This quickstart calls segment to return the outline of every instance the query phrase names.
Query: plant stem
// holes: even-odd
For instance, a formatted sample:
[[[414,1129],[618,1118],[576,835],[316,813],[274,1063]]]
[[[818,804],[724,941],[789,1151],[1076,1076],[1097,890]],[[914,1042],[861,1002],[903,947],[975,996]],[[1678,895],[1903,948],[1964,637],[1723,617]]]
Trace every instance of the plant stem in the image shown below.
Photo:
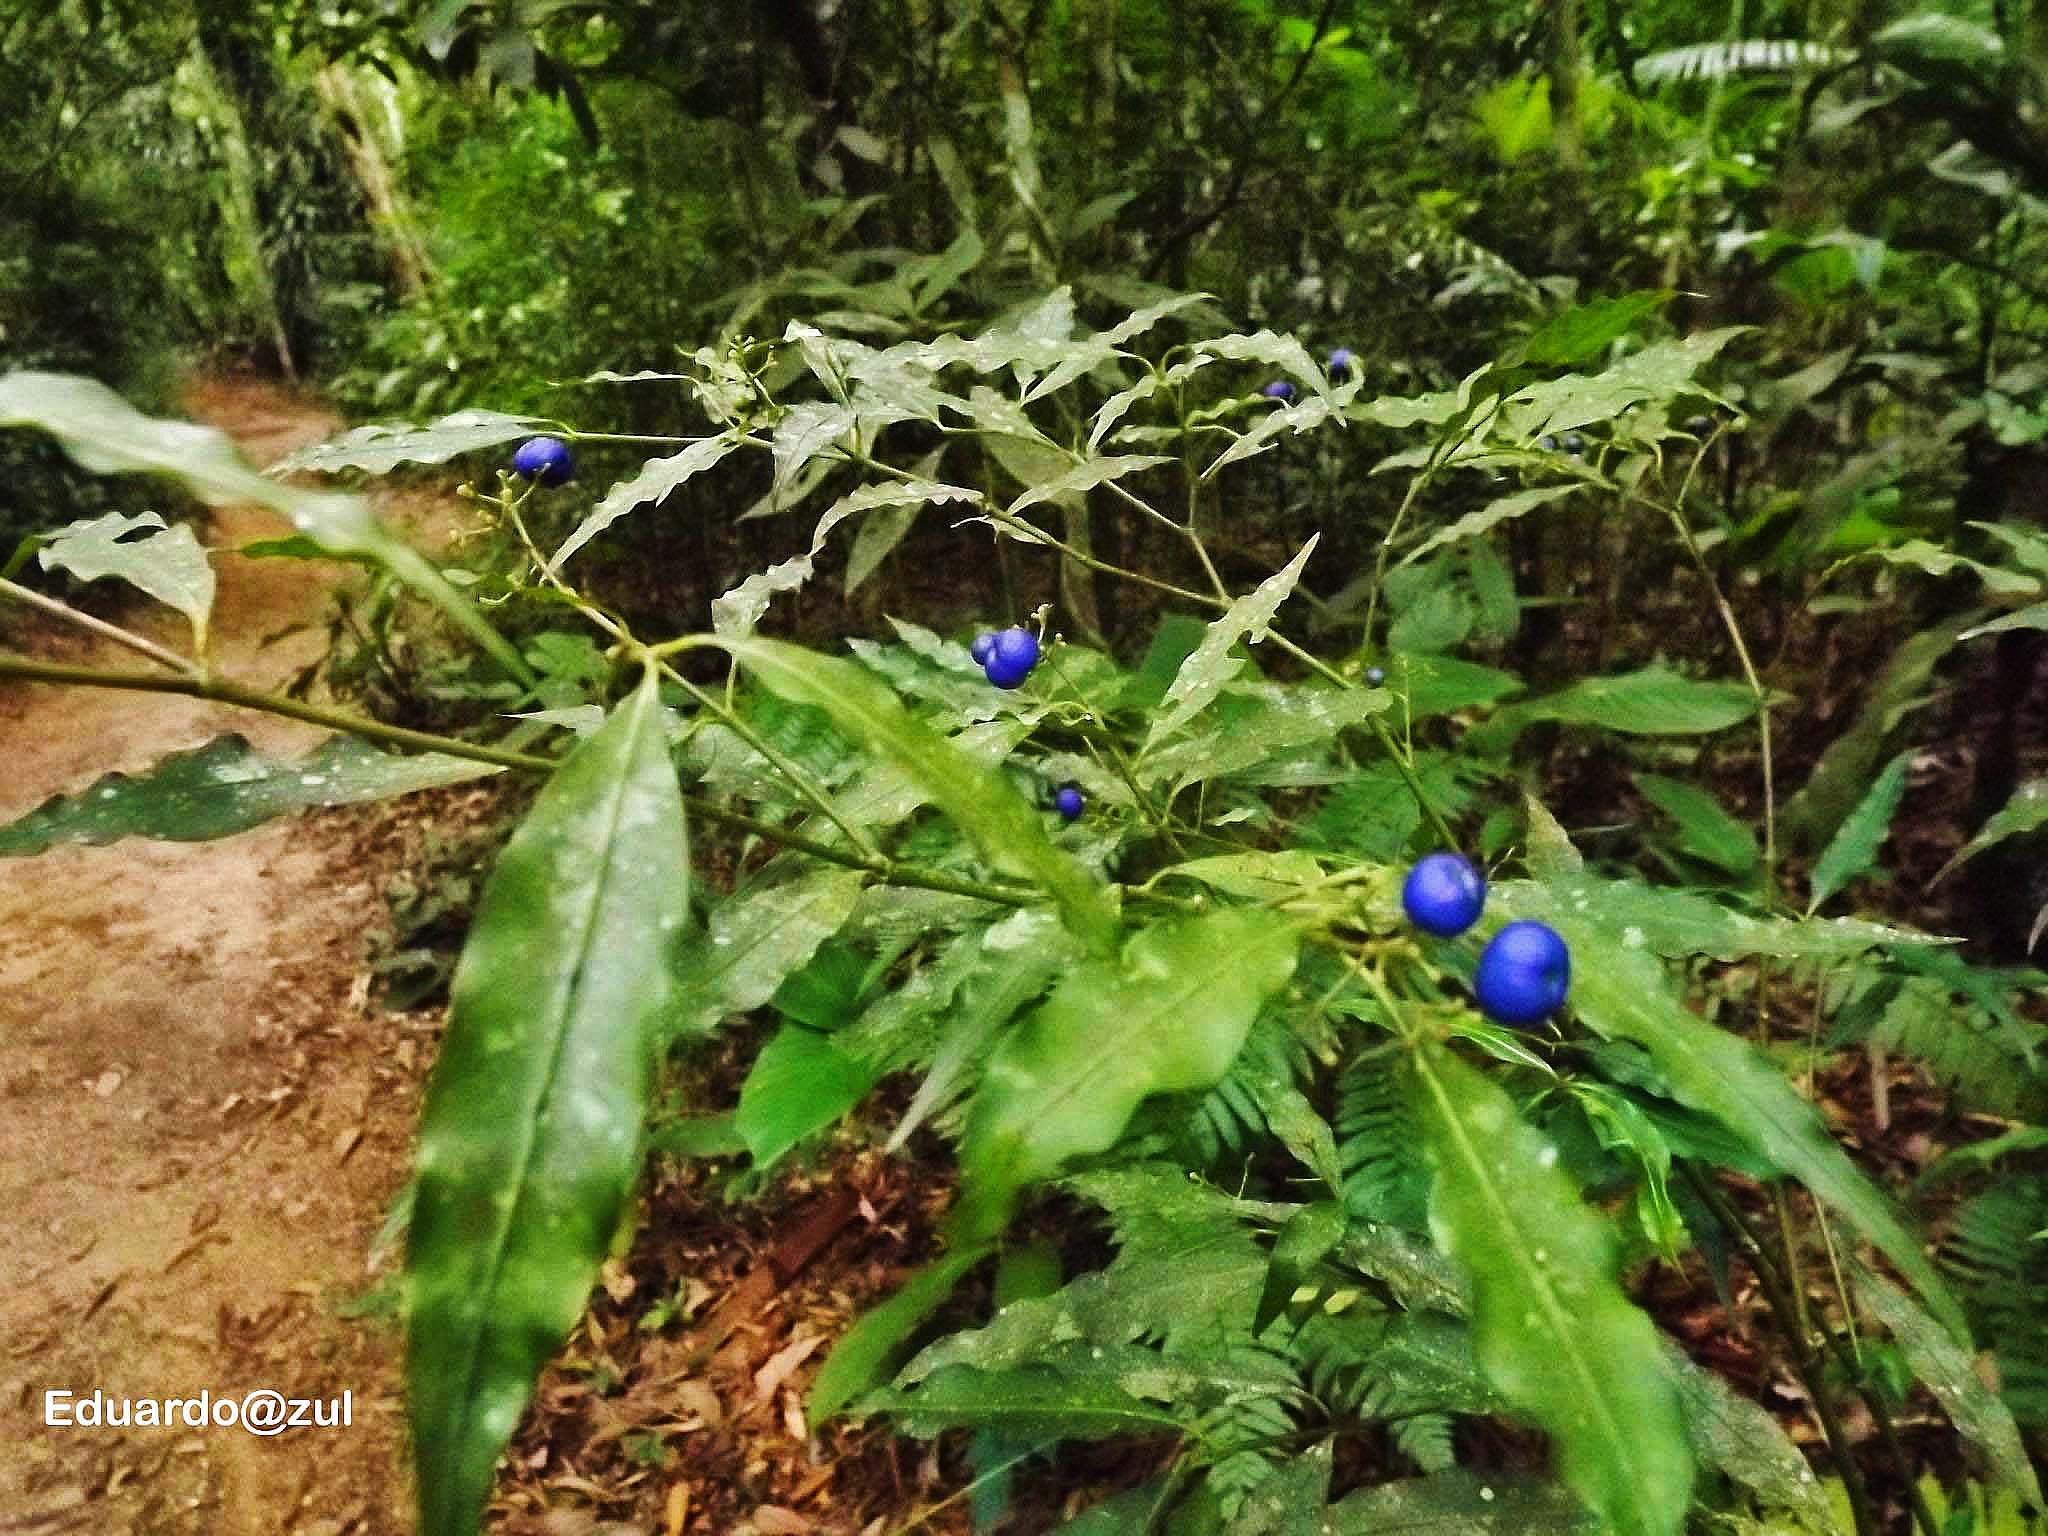
[[[555,760],[395,726],[250,688],[223,679],[199,676],[163,677],[140,673],[110,672],[0,653],[0,679],[183,695],[295,719],[391,745],[435,752],[523,772],[552,773],[559,765]],[[928,889],[1020,908],[1041,903],[1046,898],[1037,890],[978,881],[894,860],[882,854],[852,852],[687,794],[683,801],[691,813],[706,820],[770,839],[781,845],[845,867],[868,872],[885,884]]]
[[[198,664],[139,635],[95,617],[8,579],[0,578],[0,595],[58,618],[135,652],[181,675],[198,677],[202,670]]]

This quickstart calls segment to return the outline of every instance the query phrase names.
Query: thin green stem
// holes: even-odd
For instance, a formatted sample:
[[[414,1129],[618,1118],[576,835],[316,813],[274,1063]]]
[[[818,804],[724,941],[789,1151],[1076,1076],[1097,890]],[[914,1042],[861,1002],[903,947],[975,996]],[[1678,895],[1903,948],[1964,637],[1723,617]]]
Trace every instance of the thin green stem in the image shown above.
[[[95,617],[11,580],[0,578],[0,595],[50,615],[126,648],[181,675],[198,676],[204,670],[199,664],[165,648],[140,635]]]

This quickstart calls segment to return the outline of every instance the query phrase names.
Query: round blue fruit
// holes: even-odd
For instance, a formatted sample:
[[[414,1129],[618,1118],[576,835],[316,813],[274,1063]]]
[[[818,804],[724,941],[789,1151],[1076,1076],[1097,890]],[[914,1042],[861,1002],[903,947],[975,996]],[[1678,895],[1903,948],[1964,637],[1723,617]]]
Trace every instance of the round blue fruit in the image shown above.
[[[1580,455],[1584,449],[1586,439],[1580,434],[1575,432],[1565,433],[1561,440],[1561,445],[1565,452],[1574,456]]]
[[[1015,687],[1036,665],[1040,655],[1040,643],[1036,634],[1026,628],[1014,626],[993,634],[989,655],[983,665],[991,680],[999,687]],[[1014,674],[1014,681],[1001,681],[996,674]]]
[[[1076,786],[1069,784],[1058,789],[1054,797],[1054,807],[1063,819],[1070,822],[1080,817],[1084,807],[1084,799],[1082,793]]]
[[[1462,855],[1440,850],[1421,859],[1411,869],[1404,884],[1402,897],[1405,913],[1416,926],[1438,937],[1453,937],[1469,928],[1479,918],[1485,902],[1486,882],[1477,869]]]
[[[1385,670],[1377,666],[1373,666],[1366,669],[1364,676],[1368,685],[1374,687],[1382,686],[1386,680]]]
[[[1328,371],[1333,379],[1341,379],[1350,377],[1356,360],[1353,352],[1349,348],[1339,347],[1331,352],[1328,361]]]
[[[1296,393],[1294,384],[1284,380],[1275,380],[1265,385],[1261,392],[1264,397],[1281,401],[1288,401],[1293,399]]]
[[[538,436],[527,440],[520,445],[513,456],[513,471],[522,477],[538,481],[542,486],[553,487],[565,484],[572,479],[574,471],[572,456],[566,444],[554,437]]]
[[[1474,990],[1482,1010],[1491,1018],[1505,1025],[1533,1024],[1556,1012],[1566,999],[1570,981],[1570,955],[1564,939],[1548,925],[1536,920],[1518,920],[1503,927],[1483,950],[1474,973]]]
[[[996,635],[991,630],[977,633],[970,646],[970,656],[975,663],[985,669],[994,653]]]

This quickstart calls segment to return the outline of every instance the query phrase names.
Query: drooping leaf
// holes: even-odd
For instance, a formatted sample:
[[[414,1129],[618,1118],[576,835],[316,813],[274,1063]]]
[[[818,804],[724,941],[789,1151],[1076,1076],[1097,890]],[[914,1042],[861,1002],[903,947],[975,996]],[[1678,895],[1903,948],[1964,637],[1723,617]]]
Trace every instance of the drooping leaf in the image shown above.
[[[1053,476],[1031,485],[1006,509],[1013,517],[1032,506],[1047,502],[1057,503],[1080,496],[1099,485],[1161,464],[1173,462],[1170,458],[1156,455],[1135,455],[1084,459]]]
[[[497,861],[455,976],[449,1027],[423,1109],[408,1256],[408,1379],[423,1536],[474,1536],[499,1458],[543,1365],[577,1321],[632,1191],[652,1068],[652,1028],[669,985],[669,945],[687,918],[688,869],[682,797],[670,760],[653,671],[633,695],[565,760]]]
[[[832,1125],[865,1096],[876,1080],[874,1070],[839,1050],[828,1034],[796,1024],[786,1022],[762,1049],[742,1087],[734,1124],[759,1170],[768,1169],[798,1142]]]
[[[364,425],[291,453],[271,470],[274,475],[298,471],[333,472],[354,467],[381,476],[402,463],[440,464],[458,456],[529,436],[543,425],[541,419],[482,410],[466,410],[442,418],[422,428],[406,423]]]
[[[1208,1087],[1230,1066],[1261,1004],[1287,981],[1295,966],[1298,938],[1294,923],[1273,911],[1233,910],[1147,928],[1132,938],[1119,958],[1090,960],[1072,970],[1047,1000],[1007,1035],[991,1059],[971,1112],[961,1156],[963,1195],[956,1216],[975,1238],[999,1232],[1020,1189],[1055,1172],[1069,1158],[1107,1148],[1120,1134],[1139,1102],[1152,1094]]]
[[[210,506],[245,502],[268,508],[289,519],[298,532],[333,554],[371,557],[437,605],[513,677],[530,684],[533,676],[520,656],[424,556],[384,531],[364,497],[290,486],[249,469],[225,434],[211,427],[146,417],[97,380],[24,370],[0,376],[0,426],[30,426],[52,433],[76,461],[94,474],[139,473],[173,478]]]
[[[1815,911],[1851,880],[1868,872],[1875,864],[1905,790],[1905,774],[1913,754],[1904,751],[1894,756],[1850,815],[1843,822],[1813,867],[1808,912]]]
[[[61,568],[88,582],[114,575],[182,613],[192,625],[196,650],[202,653],[215,590],[215,576],[206,554],[188,526],[169,528],[158,514],[146,513],[131,517],[112,513],[72,524],[52,534],[37,556],[45,570]],[[143,539],[124,542],[124,536],[140,529],[160,530]]]
[[[721,638],[717,643],[754,672],[768,688],[788,699],[821,707],[845,734],[907,774],[972,839],[985,858],[1002,870],[1035,881],[1056,900],[1069,927],[1099,954],[1112,948],[1120,925],[1103,889],[1069,856],[1053,846],[1040,819],[999,772],[969,756],[909,714],[888,688],[857,664],[754,636]]]
[[[1970,1337],[1961,1309],[1921,1249],[1920,1240],[1894,1205],[1854,1164],[1783,1075],[1746,1042],[1690,1012],[1676,999],[1652,950],[1628,943],[1589,900],[1563,899],[1546,888],[1511,882],[1495,887],[1488,899],[1510,915],[1543,918],[1565,938],[1573,957],[1571,1007],[1598,1035],[1635,1042],[1649,1052],[1679,1102],[1716,1118],[1772,1165],[1799,1179],[1815,1196],[1831,1205],[1890,1259],[1958,1340]]]
[[[1641,735],[1683,735],[1711,733],[1740,723],[1754,714],[1754,698],[1740,683],[1694,681],[1658,663],[1631,673],[1585,679],[1547,696],[1522,701],[1498,712],[1494,726],[1551,720]]]
[[[2043,1506],[2042,1490],[2010,1409],[1975,1370],[1971,1356],[1927,1313],[1893,1285],[1854,1257],[1850,1260],[1858,1293],[1869,1312],[1892,1334],[1917,1377],[1929,1388],[1959,1433],[1983,1451],[1995,1475],[2037,1510]]]
[[[704,929],[692,935],[677,963],[678,982],[663,1020],[663,1036],[671,1041],[705,1034],[728,1015],[743,1013],[769,1002],[786,977],[808,962],[818,949],[844,925],[861,893],[865,879],[860,871],[822,864],[781,882],[744,889],[712,911]]]
[[[1499,888],[1491,902],[1510,915],[1542,916],[1552,907],[1592,914],[1622,946],[1670,958],[1703,955],[1725,960],[1767,953],[1783,958],[1848,958],[1882,945],[1938,943],[1922,933],[1854,918],[1826,919],[1756,918],[1697,892],[1654,886],[1635,880],[1609,880],[1584,873],[1547,877],[1539,897],[1533,887],[1517,884]]]
[[[1403,557],[1399,564],[1403,566],[1414,564],[1446,546],[1483,535],[1497,526],[1581,490],[1581,485],[1569,485],[1531,488],[1499,498],[1480,509],[1466,514],[1432,534]]]
[[[2032,831],[2048,822],[2048,777],[2040,777],[2021,785],[2000,809],[1987,818],[1981,829],[1946,862],[1934,879],[1940,880],[1956,867],[1994,844]]]
[[[1521,361],[1540,366],[1572,366],[1604,352],[1611,343],[1627,333],[1643,317],[1658,311],[1676,295],[1672,289],[1653,289],[1576,305],[1548,321],[1520,346]]]
[[[1482,1368],[1509,1401],[1550,1433],[1563,1480],[1623,1536],[1674,1536],[1684,1524],[1694,1474],[1674,1383],[1654,1327],[1617,1284],[1618,1243],[1610,1222],[1587,1206],[1549,1140],[1521,1119],[1511,1099],[1493,1082],[1439,1045],[1425,1043],[1411,1056],[1415,1105],[1437,1167],[1430,1198],[1430,1223],[1438,1242],[1473,1277],[1473,1336]]]
[[[741,438],[732,432],[692,443],[675,454],[647,461],[634,477],[614,485],[560,546],[549,563],[558,573],[568,558],[626,514],[643,505],[658,502],[689,479],[718,463],[740,444]]]
[[[1240,640],[1255,644],[1263,640],[1278,609],[1292,591],[1319,540],[1319,534],[1310,540],[1290,563],[1237,601],[1205,630],[1201,643],[1182,663],[1152,723],[1144,749],[1148,753],[1209,704],[1243,668],[1244,662],[1231,653]]]
[[[990,1251],[992,1245],[984,1243],[956,1248],[919,1271],[890,1299],[862,1316],[839,1340],[814,1379],[806,1405],[812,1422],[819,1423],[836,1415],[857,1398],[887,1379],[889,1364],[927,1316],[945,1301],[961,1278]]]
[[[1718,1375],[1694,1363],[1681,1349],[1667,1341],[1666,1354],[1677,1381],[1687,1434],[1699,1459],[1745,1487],[1767,1506],[1794,1511],[1815,1536],[1848,1536],[1835,1525],[1827,1497],[1805,1458],[1774,1416],[1759,1404],[1735,1392]]]
[[[405,756],[382,752],[353,737],[336,736],[296,763],[263,758],[241,735],[231,733],[190,751],[168,755],[145,774],[107,774],[76,794],[56,796],[0,830],[0,856],[30,856],[61,844],[104,845],[131,836],[186,842],[226,837],[299,809],[376,800],[498,773],[497,766],[441,754]]]

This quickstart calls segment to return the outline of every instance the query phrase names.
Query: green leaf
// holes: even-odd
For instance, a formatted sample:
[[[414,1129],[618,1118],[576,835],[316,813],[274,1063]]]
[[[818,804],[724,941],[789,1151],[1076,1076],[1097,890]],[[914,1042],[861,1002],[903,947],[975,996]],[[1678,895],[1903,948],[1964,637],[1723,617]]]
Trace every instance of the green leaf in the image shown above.
[[[1475,1472],[1455,1469],[1423,1478],[1394,1481],[1353,1493],[1329,1508],[1324,1521],[1328,1536],[1539,1536],[1599,1536],[1600,1524],[1566,1491],[1554,1483],[1517,1473]]]
[[[1665,1354],[1676,1377],[1687,1434],[1699,1459],[1750,1490],[1766,1506],[1794,1511],[1812,1532],[1846,1536],[1835,1524],[1828,1499],[1805,1458],[1772,1414],[1755,1402],[1734,1392],[1718,1375],[1694,1363],[1682,1350],[1667,1340]]]
[[[1874,547],[1864,555],[1897,565],[1908,565],[1939,577],[1945,577],[1960,569],[1975,573],[1988,591],[2002,598],[2038,596],[2043,586],[2040,578],[2001,567],[1987,565],[1921,539],[1910,539],[1898,545]]]
[[[208,621],[215,591],[215,577],[207,556],[188,526],[169,528],[161,517],[151,512],[132,517],[110,512],[98,518],[77,522],[50,535],[38,556],[44,570],[64,568],[88,583],[110,575],[120,578],[185,615],[192,627],[196,652],[204,653]],[[162,530],[143,539],[123,542],[124,535],[140,529]]]
[[[1697,372],[1734,338],[1754,328],[1734,325],[1653,344],[1631,354],[1597,376],[1571,374],[1526,386],[1505,398],[1497,430],[1515,442],[1527,442],[1544,433],[1560,433],[1614,418],[1635,405],[1672,399],[1683,392],[1708,393],[1694,382]]]
[[[1970,1356],[1933,1318],[1886,1280],[1852,1256],[1850,1265],[1864,1306],[1894,1337],[1919,1380],[1929,1388],[1959,1433],[1983,1451],[1998,1479],[2038,1510],[2044,1503],[2042,1491],[2010,1409],[1979,1375]]]
[[[1675,290],[1657,289],[1593,301],[1570,308],[1547,322],[1519,348],[1521,362],[1539,366],[1572,366],[1605,351],[1610,344],[1628,332],[1642,317],[1657,312],[1675,296]]]
[[[1710,864],[1738,880],[1746,879],[1757,869],[1761,857],[1755,833],[1748,825],[1729,814],[1711,794],[1688,783],[1650,773],[1637,773],[1631,776],[1639,792],[1677,824],[1677,847],[1686,854]]]
[[[515,678],[531,684],[532,675],[519,655],[429,561],[382,529],[364,498],[285,485],[245,466],[227,435],[210,427],[145,417],[102,383],[70,375],[19,371],[0,376],[0,427],[29,425],[52,433],[80,465],[96,474],[137,473],[171,477],[210,506],[246,502],[274,510],[333,555],[369,555],[436,604]]]
[[[806,1408],[813,1425],[827,1420],[886,1379],[890,1362],[923,1321],[946,1300],[960,1279],[992,1249],[989,1243],[959,1247],[916,1273],[892,1298],[862,1316],[837,1342],[813,1381]]]
[[[1873,869],[1904,792],[1906,772],[1913,754],[1909,751],[1896,754],[1855,808],[1843,822],[1816,863],[1810,876],[1811,892],[1808,910],[1811,914],[1850,881]]]
[[[671,760],[653,671],[600,732],[578,743],[497,860],[455,975],[449,1027],[423,1108],[407,1266],[409,1317],[408,1377],[423,1536],[474,1536],[500,1453],[516,1425],[539,1370],[577,1322],[632,1191],[652,1067],[651,1031],[669,984],[668,947],[689,913],[684,810]]]
[[[677,965],[678,983],[661,1025],[665,1043],[705,1034],[729,1015],[743,1013],[767,1003],[787,976],[807,963],[822,944],[844,925],[860,896],[865,878],[861,871],[821,865],[778,883],[749,886],[714,909],[703,931],[692,936]]]
[[[1333,1461],[1333,1442],[1324,1440],[1285,1459],[1277,1470],[1254,1490],[1225,1529],[1224,1536],[1323,1536]]]
[[[674,455],[648,460],[632,479],[615,484],[554,553],[549,566],[558,573],[568,558],[622,517],[642,505],[659,502],[687,480],[720,462],[743,441],[738,434],[730,433],[695,441]]]
[[[1430,1199],[1430,1223],[1439,1243],[1473,1277],[1473,1341],[1489,1381],[1552,1436],[1562,1478],[1622,1536],[1674,1536],[1683,1527],[1693,1476],[1676,1390],[1655,1329],[1617,1284],[1618,1244],[1610,1222],[1586,1206],[1549,1140],[1521,1119],[1506,1093],[1440,1045],[1424,1044],[1412,1057],[1414,1101],[1437,1168]]]
[[[1295,965],[1299,937],[1292,921],[1272,911],[1234,910],[1148,928],[1132,938],[1118,960],[1091,960],[1072,970],[1046,1001],[1006,1036],[991,1059],[970,1115],[961,1156],[963,1193],[958,1216],[975,1237],[999,1232],[1020,1189],[1053,1173],[1069,1158],[1103,1150],[1115,1142],[1138,1103],[1152,1094],[1207,1088],[1229,1069],[1260,1006],[1286,983]]]
[[[1049,478],[1030,485],[1006,510],[1014,517],[1032,506],[1048,502],[1058,503],[1082,497],[1093,488],[1126,475],[1175,461],[1168,457],[1153,455],[1088,458]]]
[[[1499,498],[1480,509],[1466,514],[1432,534],[1398,562],[1399,567],[1410,565],[1447,546],[1486,534],[1499,525],[1586,488],[1575,484],[1527,489]]]
[[[302,808],[371,801],[498,773],[499,767],[441,754],[405,757],[379,751],[354,737],[335,736],[298,762],[277,762],[263,757],[239,734],[227,734],[198,749],[166,756],[144,775],[107,774],[77,794],[56,796],[11,824],[0,826],[0,856],[31,856],[61,844],[105,845],[133,835],[183,843],[230,836]]]
[[[1231,653],[1240,641],[1256,644],[1264,639],[1279,607],[1292,592],[1321,535],[1315,535],[1288,565],[1260,584],[1253,592],[1236,600],[1224,615],[1208,625],[1197,648],[1181,665],[1150,727],[1144,750],[1148,753],[1205,707],[1243,670],[1245,662]]]
[[[1989,817],[1976,835],[1952,856],[1935,876],[1937,882],[1957,866],[2000,841],[2030,832],[2048,822],[2048,775],[2021,785],[2000,809]]]
[[[1550,720],[1643,735],[1703,734],[1721,730],[1752,717],[1755,700],[1746,686],[1735,682],[1695,682],[1658,663],[1631,673],[1585,679],[1553,694],[1515,704],[1495,715],[1495,725]]]
[[[1052,845],[1040,818],[1000,772],[972,758],[910,715],[890,690],[858,665],[759,637],[726,636],[715,642],[754,672],[769,689],[788,699],[821,707],[841,731],[906,774],[960,827],[996,868],[1036,881],[1056,900],[1070,929],[1100,955],[1114,948],[1120,924],[1106,893],[1075,860]]]
[[[1262,1333],[1286,1308],[1291,1298],[1310,1272],[1344,1237],[1347,1225],[1344,1208],[1334,1201],[1303,1206],[1290,1217],[1277,1235],[1252,1326],[1253,1334]]]
[[[1649,951],[1618,936],[1598,907],[1518,882],[1496,887],[1489,901],[1512,915],[1544,918],[1564,937],[1573,955],[1572,1007],[1587,1025],[1605,1038],[1631,1040],[1649,1052],[1680,1102],[1717,1118],[1767,1162],[1799,1179],[1813,1194],[1839,1210],[1864,1237],[1882,1250],[1959,1340],[1970,1336],[1959,1305],[1922,1251],[1921,1242],[1891,1201],[1857,1168],[1828,1133],[1812,1106],[1750,1045],[1687,1010],[1672,993],[1660,963]]]
[[[530,436],[545,423],[539,418],[509,415],[486,410],[466,410],[442,418],[422,428],[406,423],[366,425],[295,451],[279,463],[272,472],[278,474],[307,470],[327,473],[353,468],[381,475],[406,462],[440,464],[454,457]]]
[[[827,1035],[800,1025],[784,1024],[764,1047],[743,1084],[734,1123],[758,1170],[766,1170],[801,1140],[832,1126],[867,1094],[878,1074],[839,1049]]]
[[[955,1427],[993,1428],[1022,1440],[1091,1439],[1183,1429],[1185,1416],[1131,1394],[1101,1373],[1033,1365],[994,1373],[963,1365],[944,1367],[912,1393],[885,1390],[869,1394],[861,1404],[863,1412],[892,1412],[904,1433],[927,1439]]]

